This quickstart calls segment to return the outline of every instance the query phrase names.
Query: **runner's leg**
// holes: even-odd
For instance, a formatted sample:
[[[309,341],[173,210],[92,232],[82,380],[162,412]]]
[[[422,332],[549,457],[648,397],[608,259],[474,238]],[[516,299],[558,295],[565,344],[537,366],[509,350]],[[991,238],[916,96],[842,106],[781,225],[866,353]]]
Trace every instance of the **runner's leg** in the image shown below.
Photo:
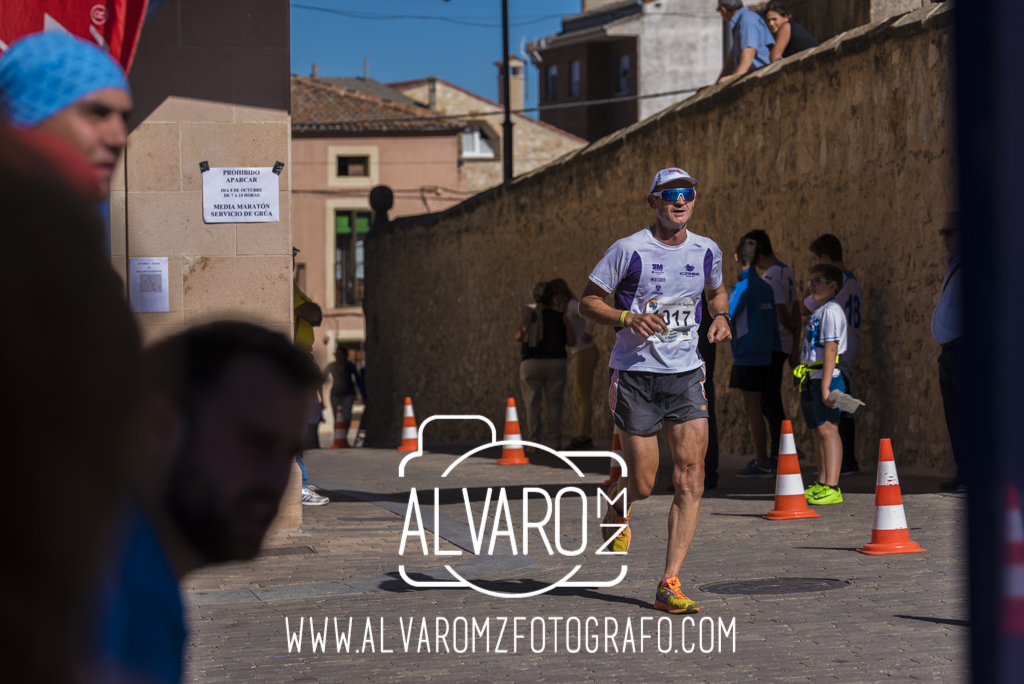
[[[628,468],[628,474],[619,478],[620,489],[625,486],[627,493],[627,501],[629,505],[649,497],[654,486],[659,464],[659,454],[657,434],[640,436],[630,434],[620,431],[620,438],[623,449],[623,455]],[[626,511],[618,507],[619,514],[626,515]]]
[[[700,502],[704,487],[704,462],[708,441],[708,422],[705,417],[681,423],[668,422],[669,430],[668,436],[673,460],[673,484],[675,488],[673,500],[668,519],[669,541],[663,577],[674,577],[678,575],[693,537],[699,517]]]

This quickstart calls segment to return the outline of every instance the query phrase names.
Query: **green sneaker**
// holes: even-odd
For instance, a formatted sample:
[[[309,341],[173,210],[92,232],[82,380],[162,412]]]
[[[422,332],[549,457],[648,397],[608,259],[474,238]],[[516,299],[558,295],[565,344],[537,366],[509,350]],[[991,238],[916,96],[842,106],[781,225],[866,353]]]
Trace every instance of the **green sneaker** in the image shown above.
[[[805,497],[809,502],[812,497],[816,496],[819,491],[825,485],[823,485],[815,479],[810,486],[805,489]]]
[[[661,580],[656,590],[655,609],[675,614],[699,613],[699,609],[692,600],[685,596],[681,591],[678,578],[673,577]]]
[[[629,517],[629,507],[626,511],[626,516],[619,515],[613,506],[609,505],[602,522],[601,532],[603,540],[607,541],[613,534],[615,538],[608,548],[611,552],[622,553],[628,551],[631,541],[631,532],[628,525]],[[616,481],[609,489],[608,494],[613,501],[619,492],[619,485]],[[604,527],[604,525],[623,525],[627,525],[622,531],[616,534],[617,527]]]
[[[843,502],[841,491],[838,487],[833,487],[826,485],[822,485],[821,488],[808,499],[808,503],[812,505],[819,505],[838,504]]]

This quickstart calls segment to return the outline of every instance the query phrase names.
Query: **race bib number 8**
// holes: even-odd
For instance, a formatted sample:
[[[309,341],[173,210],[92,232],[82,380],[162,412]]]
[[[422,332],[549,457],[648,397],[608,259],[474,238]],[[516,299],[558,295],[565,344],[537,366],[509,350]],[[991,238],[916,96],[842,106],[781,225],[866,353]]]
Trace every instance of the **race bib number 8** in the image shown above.
[[[653,299],[647,303],[647,313],[653,313],[660,316],[669,330],[664,333],[658,333],[649,338],[650,341],[658,340],[664,342],[679,340],[688,341],[692,339],[693,329],[697,327],[695,313],[697,303],[692,297],[681,297],[683,298]]]

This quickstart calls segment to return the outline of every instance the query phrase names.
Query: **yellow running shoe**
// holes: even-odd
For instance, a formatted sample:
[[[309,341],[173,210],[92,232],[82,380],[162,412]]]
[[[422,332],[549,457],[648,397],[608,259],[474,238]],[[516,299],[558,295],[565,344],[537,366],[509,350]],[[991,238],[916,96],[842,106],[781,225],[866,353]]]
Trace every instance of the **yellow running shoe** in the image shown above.
[[[694,602],[682,593],[678,578],[672,577],[660,580],[656,592],[655,609],[675,614],[687,614],[700,612]]]
[[[609,524],[616,525],[626,524],[625,528],[616,535],[617,527],[601,527],[602,538],[605,542],[614,534],[615,538],[608,548],[612,552],[623,553],[628,551],[631,541],[631,533],[628,525],[629,517],[629,507],[626,516],[619,515],[614,506],[609,505],[601,525]],[[609,498],[613,500],[618,495],[619,485],[616,481],[609,489]]]

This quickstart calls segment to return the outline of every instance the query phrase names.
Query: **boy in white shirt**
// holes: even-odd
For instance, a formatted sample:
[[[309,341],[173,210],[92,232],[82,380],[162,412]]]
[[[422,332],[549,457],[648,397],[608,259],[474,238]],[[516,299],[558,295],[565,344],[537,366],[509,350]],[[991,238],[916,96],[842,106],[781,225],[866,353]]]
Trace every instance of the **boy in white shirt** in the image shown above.
[[[844,379],[847,394],[855,395],[852,371],[860,349],[860,333],[862,321],[862,307],[863,291],[856,277],[844,264],[842,245],[838,238],[831,234],[826,233],[813,240],[809,247],[815,258],[815,263],[831,264],[841,270],[844,278],[835,301],[846,313],[848,339],[847,350],[840,362],[839,367]],[[861,472],[855,454],[855,426],[854,415],[844,412],[841,417],[839,431],[843,446],[843,459],[840,475],[844,476]],[[811,297],[809,292],[805,292],[805,297],[801,305],[801,312],[808,316],[821,306]]]
[[[819,505],[842,503],[842,495],[838,485],[842,456],[842,444],[839,434],[840,411],[828,397],[832,389],[845,390],[845,384],[837,363],[847,347],[847,322],[845,313],[835,300],[843,279],[842,271],[829,264],[817,264],[811,268],[811,278],[808,282],[809,294],[820,307],[811,316],[806,328],[801,353],[801,365],[794,369],[794,375],[800,378],[801,406],[808,428],[812,431],[818,472],[818,481],[806,489],[805,494],[809,503]]]

